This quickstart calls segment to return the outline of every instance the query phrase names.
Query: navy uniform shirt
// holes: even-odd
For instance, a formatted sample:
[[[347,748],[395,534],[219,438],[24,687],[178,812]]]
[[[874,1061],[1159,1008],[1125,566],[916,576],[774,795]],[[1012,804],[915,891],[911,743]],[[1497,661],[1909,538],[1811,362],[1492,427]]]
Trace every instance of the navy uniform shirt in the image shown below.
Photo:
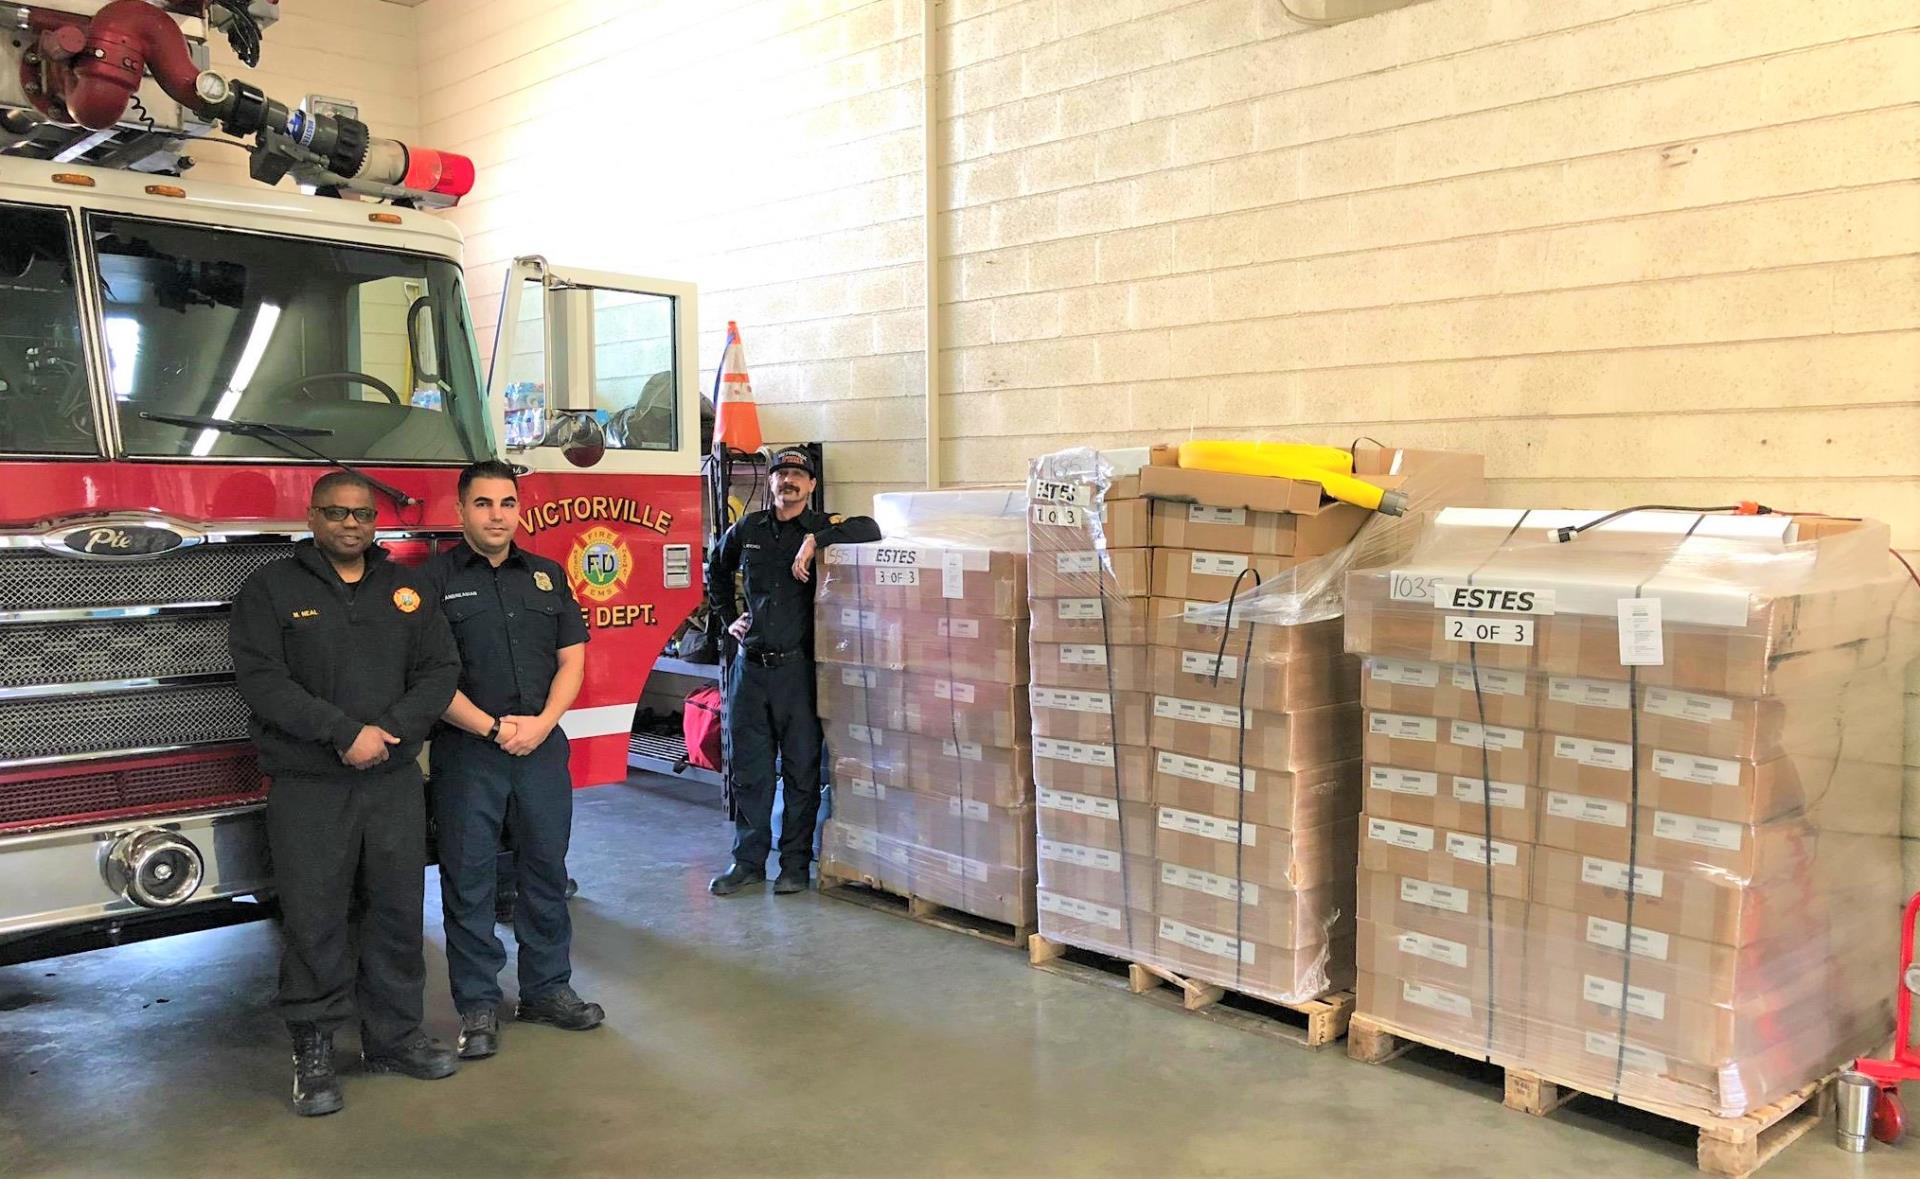
[[[750,625],[745,646],[750,650],[769,653],[812,652],[814,588],[820,576],[816,569],[812,579],[804,582],[793,577],[792,566],[807,535],[816,537],[817,552],[837,543],[863,543],[881,540],[881,530],[872,518],[831,516],[808,509],[790,521],[780,521],[772,511],[755,511],[744,516],[725,533],[707,568],[707,586],[710,608],[723,630],[740,615],[734,583],[736,572],[743,570]]]
[[[495,717],[537,715],[545,708],[561,649],[587,642],[590,636],[561,564],[513,545],[498,568],[462,540],[452,549],[434,556],[426,568],[452,630],[463,665],[458,688],[481,710]]]

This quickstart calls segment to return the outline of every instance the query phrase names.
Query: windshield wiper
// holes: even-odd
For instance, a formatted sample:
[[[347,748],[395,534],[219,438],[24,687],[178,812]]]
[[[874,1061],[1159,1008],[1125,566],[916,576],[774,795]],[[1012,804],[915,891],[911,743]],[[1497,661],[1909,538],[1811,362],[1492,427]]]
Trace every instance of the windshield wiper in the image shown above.
[[[367,483],[390,498],[401,508],[417,505],[423,501],[302,441],[306,437],[328,437],[334,435],[333,429],[320,427],[285,426],[274,423],[212,417],[203,415],[158,413],[142,411],[138,415],[141,419],[190,428],[202,428],[243,437],[257,438],[292,456],[317,458],[335,467],[364,479]]]

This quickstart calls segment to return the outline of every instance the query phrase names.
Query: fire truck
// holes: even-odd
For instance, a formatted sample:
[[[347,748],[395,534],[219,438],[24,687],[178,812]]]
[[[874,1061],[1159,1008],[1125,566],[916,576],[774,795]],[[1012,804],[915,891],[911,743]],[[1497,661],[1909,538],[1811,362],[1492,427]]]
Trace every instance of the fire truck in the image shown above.
[[[61,0],[0,15],[0,964],[271,914],[263,781],[229,663],[225,616],[243,579],[302,539],[310,485],[326,470],[356,469],[379,489],[379,541],[408,563],[458,541],[454,480],[463,464],[495,456],[522,467],[522,546],[563,563],[592,636],[585,687],[565,719],[576,786],[624,780],[635,704],[663,645],[700,599],[700,426],[694,286],[517,260],[506,277],[490,364],[482,369],[456,229],[439,215],[473,184],[464,158],[375,137],[347,103],[309,98],[295,109],[207,68],[207,38],[225,33],[245,62],[277,10],[271,0],[225,3]],[[253,178],[300,189],[197,182],[184,164],[222,132],[246,151]]]

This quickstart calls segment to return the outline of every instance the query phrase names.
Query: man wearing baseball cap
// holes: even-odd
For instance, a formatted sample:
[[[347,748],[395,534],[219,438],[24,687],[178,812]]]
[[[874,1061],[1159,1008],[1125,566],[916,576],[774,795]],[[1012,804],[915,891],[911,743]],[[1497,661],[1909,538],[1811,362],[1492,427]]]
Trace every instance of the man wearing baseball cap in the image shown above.
[[[729,678],[726,718],[730,740],[733,789],[728,804],[736,825],[732,865],[709,883],[713,894],[725,896],[764,880],[770,851],[776,752],[784,780],[784,818],[779,850],[780,872],[773,891],[781,895],[801,892],[808,888],[814,828],[819,808],[821,732],[816,710],[813,650],[813,561],[819,550],[837,543],[861,543],[881,540],[880,528],[872,518],[829,516],[809,508],[818,480],[811,456],[801,449],[779,451],[769,473],[773,509],[749,513],[727,530],[707,567],[707,591],[712,613],[740,645]],[[739,610],[735,574],[742,575],[747,610]]]

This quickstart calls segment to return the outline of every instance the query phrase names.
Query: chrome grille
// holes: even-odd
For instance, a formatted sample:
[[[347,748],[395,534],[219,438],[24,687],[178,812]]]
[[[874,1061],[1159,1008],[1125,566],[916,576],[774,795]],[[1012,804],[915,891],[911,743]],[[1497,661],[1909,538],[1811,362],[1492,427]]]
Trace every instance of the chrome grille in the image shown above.
[[[77,622],[0,625],[0,687],[232,672],[227,640],[228,620],[223,613]]]
[[[56,706],[35,698],[0,702],[0,747],[5,757],[21,759],[229,741],[246,740],[248,712],[234,684],[224,683],[62,700]]]
[[[262,566],[294,553],[291,540],[260,543],[222,543],[194,545],[149,559],[117,561],[85,560],[31,548],[0,549],[0,610],[15,610],[231,600],[247,577]]]
[[[210,801],[263,798],[265,790],[253,752],[249,751],[189,761],[174,760],[107,771],[72,773],[0,784],[0,830],[72,825],[132,814],[154,815],[199,809]]]

